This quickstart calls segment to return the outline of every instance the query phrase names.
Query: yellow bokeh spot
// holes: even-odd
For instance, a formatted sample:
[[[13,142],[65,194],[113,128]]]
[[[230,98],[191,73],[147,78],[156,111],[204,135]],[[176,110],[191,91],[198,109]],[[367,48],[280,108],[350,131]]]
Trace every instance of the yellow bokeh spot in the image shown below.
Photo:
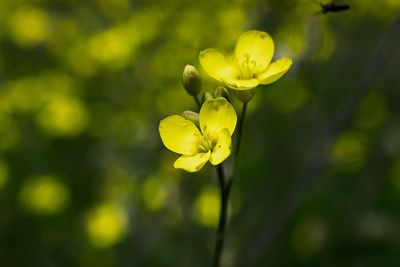
[[[148,41],[156,37],[156,34],[159,27],[160,13],[157,9],[142,9],[123,22],[117,25],[106,29],[102,29],[86,39],[78,40],[67,52],[67,61],[69,65],[74,71],[83,76],[94,76],[99,70],[99,68],[104,67],[110,70],[119,70],[128,66],[135,58],[139,46]],[[118,9],[121,8],[126,12],[125,5],[130,5],[129,1],[121,0],[116,1],[106,0],[98,0],[100,5],[110,5]],[[116,16],[121,21],[121,11],[112,10],[105,6],[107,15]]]
[[[368,129],[378,127],[384,123],[388,115],[388,108],[386,100],[382,94],[376,91],[371,91],[363,100],[360,104],[356,113],[355,119],[358,126]]]
[[[202,190],[195,203],[194,212],[196,221],[203,226],[208,227],[215,227],[218,223],[219,218],[220,206],[219,193],[216,187],[207,187]]]
[[[49,24],[50,24],[48,16],[44,10],[38,8],[30,7],[22,7],[14,12],[10,17],[8,22],[9,26],[9,31],[12,38],[18,45],[25,47],[31,47],[41,43],[45,41],[49,34]]]
[[[124,236],[127,230],[128,222],[126,210],[119,206],[113,204],[107,203],[99,206],[95,208],[88,214],[86,224],[86,229],[89,240],[92,245],[96,247],[102,248],[111,246],[115,244],[121,240]]]
[[[331,150],[331,162],[338,167],[348,171],[357,170],[362,167],[365,162],[367,153],[367,142],[366,138],[363,134],[356,132],[349,132],[344,133],[337,138],[334,143]]]
[[[0,112],[15,114],[27,112],[32,112],[35,116],[36,121],[41,129],[45,132],[51,135],[66,137],[73,137],[82,132],[86,127],[88,123],[88,113],[86,107],[76,95],[78,90],[75,85],[74,80],[67,75],[62,73],[52,72],[46,72],[34,77],[28,77],[9,82],[1,89],[0,96],[2,103],[0,106]],[[0,148],[3,148],[2,142],[6,147],[11,146],[18,141],[19,134],[17,130],[17,120],[13,120],[12,117],[0,114],[0,133],[3,138],[0,141]]]
[[[117,69],[123,67],[125,67],[128,62],[131,51],[131,47],[130,43],[131,33],[123,28],[116,28],[101,32],[94,36],[89,40],[89,47],[88,45],[89,52],[92,58],[101,63]]]
[[[5,186],[9,178],[9,174],[8,167],[4,161],[0,160],[0,191]]]
[[[24,183],[20,192],[20,200],[24,206],[26,208],[32,212],[39,214],[56,214],[61,212],[65,210],[69,203],[70,197],[69,191],[67,187],[61,182],[56,177],[48,175],[43,175],[30,178]]]
[[[400,157],[394,161],[394,162],[390,170],[389,174],[389,178],[392,185],[398,190],[400,190]]]
[[[146,179],[142,186],[142,190],[141,193],[144,204],[148,210],[152,211],[156,211],[164,207],[167,198],[171,191],[171,183],[162,177],[154,176],[155,177],[150,177]]]
[[[296,111],[302,107],[306,104],[310,97],[310,92],[301,81],[297,81],[284,79],[278,83],[267,90],[267,97],[273,107],[281,112],[286,113],[291,113]]]
[[[56,95],[73,95],[77,90],[73,80],[67,75],[63,73],[53,72],[44,72],[39,75],[29,76],[19,79],[11,81],[2,88],[0,95],[2,105],[0,107],[0,111],[4,111],[8,113],[30,112],[35,111],[45,106],[47,102],[51,102],[52,98]]]
[[[88,114],[85,107],[78,99],[71,97],[60,95],[54,95],[48,99],[37,114],[37,121],[40,127],[48,133],[56,136],[73,137],[81,133],[86,127],[88,123]]]

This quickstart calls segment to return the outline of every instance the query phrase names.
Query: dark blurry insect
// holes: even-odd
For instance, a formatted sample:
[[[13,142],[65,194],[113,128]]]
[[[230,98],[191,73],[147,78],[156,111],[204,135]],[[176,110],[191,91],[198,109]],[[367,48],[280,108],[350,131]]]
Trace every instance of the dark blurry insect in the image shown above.
[[[330,12],[333,13],[341,12],[346,10],[350,9],[350,5],[349,4],[341,3],[335,3],[333,0],[332,2],[324,4],[325,3],[318,2],[318,3],[321,7],[321,11],[316,14],[326,14]]]

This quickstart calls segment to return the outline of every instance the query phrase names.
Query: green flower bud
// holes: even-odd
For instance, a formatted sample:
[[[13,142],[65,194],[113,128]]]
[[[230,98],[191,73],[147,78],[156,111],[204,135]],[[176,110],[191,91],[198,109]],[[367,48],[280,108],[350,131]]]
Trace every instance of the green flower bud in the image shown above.
[[[246,103],[250,101],[254,96],[256,92],[256,89],[251,89],[249,90],[234,90],[234,94],[238,100],[239,99],[242,103]]]
[[[218,97],[222,97],[226,99],[229,103],[230,101],[230,96],[229,92],[225,87],[221,86],[220,86],[215,90],[214,94],[216,98]]]
[[[182,84],[185,89],[189,95],[195,96],[196,95],[201,91],[202,87],[202,80],[199,72],[194,66],[190,65],[186,65],[183,72],[182,80]]]
[[[202,101],[201,102],[203,103],[207,101],[207,100],[214,99],[214,98],[211,93],[207,92],[206,91],[202,97]]]
[[[193,123],[199,127],[199,114],[195,112],[187,110],[182,113],[182,117],[183,117],[188,120],[192,121]]]

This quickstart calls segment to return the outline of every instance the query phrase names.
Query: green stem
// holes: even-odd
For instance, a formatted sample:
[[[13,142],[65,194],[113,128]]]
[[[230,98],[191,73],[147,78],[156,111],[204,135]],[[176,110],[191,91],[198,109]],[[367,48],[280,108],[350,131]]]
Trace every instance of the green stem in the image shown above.
[[[237,137],[235,151],[235,155],[234,153],[235,158],[237,158],[239,154],[241,142],[242,133],[243,129],[244,120],[247,109],[247,102],[245,103],[243,103],[242,109],[240,117],[238,124],[238,133]]]
[[[231,185],[231,179],[225,185],[225,177],[222,163],[217,166],[217,171],[220,190],[220,209],[219,222],[216,235],[216,242],[213,263],[213,267],[220,267],[220,261],[224,245],[225,233],[228,211],[228,202]]]
[[[201,105],[201,104],[199,100],[197,95],[193,95],[193,97],[200,111]]]
[[[220,198],[221,200],[220,205],[220,209],[219,222],[216,235],[216,242],[213,263],[213,267],[220,267],[220,260],[224,244],[225,236],[225,231],[227,219],[228,209],[228,204],[229,196],[231,188],[233,182],[233,178],[228,179],[226,182],[222,164],[220,164],[215,167],[217,167],[217,171],[220,190]],[[240,148],[242,134],[245,115],[247,110],[247,102],[243,103],[242,110],[238,124],[238,133],[236,145],[235,150],[235,158],[237,158]]]

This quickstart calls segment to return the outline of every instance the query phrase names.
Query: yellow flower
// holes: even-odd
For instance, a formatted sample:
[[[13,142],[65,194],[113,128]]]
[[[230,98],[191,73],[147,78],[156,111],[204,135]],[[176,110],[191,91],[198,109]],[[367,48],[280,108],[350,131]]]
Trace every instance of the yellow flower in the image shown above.
[[[274,52],[274,43],[270,35],[262,31],[252,30],[243,33],[239,38],[236,44],[235,50],[233,56],[227,57],[216,49],[207,49],[201,52],[199,56],[200,63],[207,74],[215,79],[225,83],[229,87],[236,90],[248,90],[256,87],[260,84],[269,84],[274,82],[286,73],[292,64],[292,59],[284,57],[271,63]]]
[[[212,165],[217,165],[224,161],[231,153],[231,137],[236,126],[237,118],[235,110],[232,106],[225,98],[219,97],[219,98],[208,100],[202,106],[199,115],[199,121],[198,126],[192,121],[178,115],[173,115],[166,118],[161,121],[159,127],[159,131],[162,141],[167,148],[172,151],[183,155],[174,162],[174,167],[190,172],[194,172],[199,171],[209,160]]]

